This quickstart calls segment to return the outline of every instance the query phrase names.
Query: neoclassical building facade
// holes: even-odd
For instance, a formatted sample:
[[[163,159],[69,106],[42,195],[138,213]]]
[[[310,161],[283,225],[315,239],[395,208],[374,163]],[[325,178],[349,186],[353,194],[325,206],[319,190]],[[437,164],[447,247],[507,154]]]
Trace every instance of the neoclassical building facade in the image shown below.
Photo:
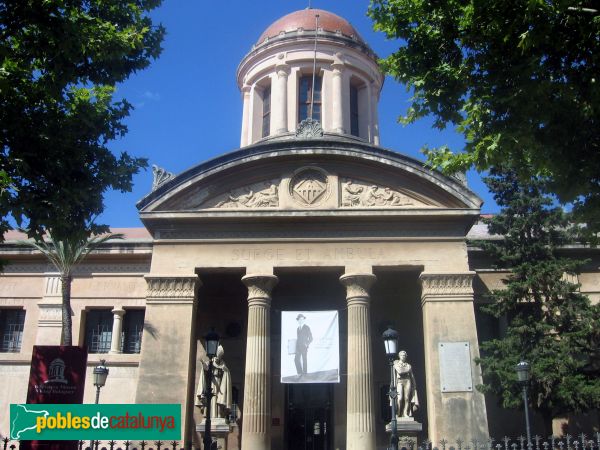
[[[388,446],[389,401],[386,397],[390,374],[380,334],[391,324],[400,334],[399,346],[408,352],[421,404],[414,417],[422,426],[419,438],[478,439],[520,432],[520,425],[477,390],[482,374],[473,360],[479,355],[479,342],[498,328],[478,312],[486,290],[500,286],[502,274],[491,270],[488,259],[466,242],[473,237],[488,237],[478,221],[482,202],[463,182],[425,167],[423,163],[380,146],[377,107],[383,79],[372,51],[349,22],[327,11],[308,9],[289,14],[273,23],[239,64],[237,78],[243,102],[240,149],[175,175],[156,168],[153,190],[137,204],[145,229],[124,229],[125,240],[111,242],[93,254],[77,270],[72,287],[75,342],[90,350],[85,402],[93,400],[91,369],[102,358],[107,360],[111,371],[101,399],[106,403],[181,403],[184,440],[200,448],[199,426],[203,418],[194,401],[204,355],[203,336],[212,329],[219,333],[233,382],[233,412],[226,448],[247,450],[314,449],[376,450]],[[57,274],[43,258],[15,241],[17,235],[8,235],[0,253],[9,263],[0,279],[0,330],[2,334],[0,400],[1,406],[25,401],[32,346],[60,342],[60,295]],[[281,383],[282,311],[336,310],[339,314],[340,383]],[[583,291],[597,301],[600,291],[597,257],[579,278]],[[0,434],[8,434],[8,417],[0,414]]]

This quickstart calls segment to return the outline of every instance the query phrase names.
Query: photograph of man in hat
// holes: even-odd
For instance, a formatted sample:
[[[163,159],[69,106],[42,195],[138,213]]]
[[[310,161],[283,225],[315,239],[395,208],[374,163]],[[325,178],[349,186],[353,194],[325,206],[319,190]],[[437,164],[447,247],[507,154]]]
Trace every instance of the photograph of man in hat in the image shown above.
[[[310,327],[305,324],[306,317],[302,314],[298,314],[296,318],[297,324],[297,334],[295,358],[294,358],[297,374],[302,375],[307,373],[307,353],[309,346],[313,339]]]

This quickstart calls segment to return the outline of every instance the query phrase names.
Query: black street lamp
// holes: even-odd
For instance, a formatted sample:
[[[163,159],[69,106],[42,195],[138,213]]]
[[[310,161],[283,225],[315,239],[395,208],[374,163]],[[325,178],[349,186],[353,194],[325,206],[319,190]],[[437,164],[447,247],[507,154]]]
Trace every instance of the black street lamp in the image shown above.
[[[390,399],[391,409],[391,431],[390,450],[398,450],[397,420],[396,417],[396,400],[397,396],[396,379],[394,372],[393,364],[397,353],[398,341],[398,333],[390,327],[388,325],[388,329],[383,333],[382,337],[384,341],[385,349],[389,362],[391,379],[389,392],[388,394]]]
[[[106,381],[110,370],[106,366],[106,360],[101,359],[99,365],[94,368],[93,372],[94,382],[94,386],[96,386],[96,393],[95,404],[99,404],[100,389],[105,386]],[[97,449],[100,441],[90,441],[91,447]]]
[[[99,365],[95,367],[93,371],[94,381],[94,385],[97,389],[96,394],[95,404],[99,404],[100,389],[105,386],[106,381],[110,370],[106,366],[106,361],[102,358]]]
[[[213,358],[216,356],[219,345],[219,335],[212,329],[205,337],[205,346],[206,354],[209,359],[208,369],[206,375],[206,381],[203,395],[207,402],[205,420],[205,430],[203,442],[205,450],[209,450],[212,448],[211,425],[211,400],[214,395],[212,390]]]
[[[528,448],[530,448],[532,443],[531,440],[530,422],[528,400],[528,390],[529,384],[531,377],[530,368],[530,364],[526,361],[523,360],[515,366],[515,370],[517,374],[517,378],[519,383],[522,387],[523,397],[525,412],[526,429]]]

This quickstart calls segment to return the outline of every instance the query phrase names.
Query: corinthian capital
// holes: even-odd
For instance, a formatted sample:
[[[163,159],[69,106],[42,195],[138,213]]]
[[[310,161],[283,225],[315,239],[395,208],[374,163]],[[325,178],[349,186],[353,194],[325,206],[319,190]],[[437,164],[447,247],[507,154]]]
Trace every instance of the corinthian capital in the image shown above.
[[[278,282],[278,278],[274,275],[268,274],[249,274],[242,277],[242,281],[248,289],[248,302],[257,301],[255,300],[270,302],[272,290]]]
[[[376,276],[372,274],[345,274],[340,277],[340,281],[346,288],[346,297],[348,301],[355,298],[361,298],[368,299],[370,295],[369,290],[370,288],[376,280]]]

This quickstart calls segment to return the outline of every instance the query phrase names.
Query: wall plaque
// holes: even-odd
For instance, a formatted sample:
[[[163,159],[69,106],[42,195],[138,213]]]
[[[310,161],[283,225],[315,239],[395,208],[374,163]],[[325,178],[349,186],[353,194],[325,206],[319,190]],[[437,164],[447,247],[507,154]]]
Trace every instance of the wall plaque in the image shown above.
[[[470,346],[469,342],[444,342],[439,344],[439,353],[441,392],[473,392],[473,387],[471,365],[471,361]]]

